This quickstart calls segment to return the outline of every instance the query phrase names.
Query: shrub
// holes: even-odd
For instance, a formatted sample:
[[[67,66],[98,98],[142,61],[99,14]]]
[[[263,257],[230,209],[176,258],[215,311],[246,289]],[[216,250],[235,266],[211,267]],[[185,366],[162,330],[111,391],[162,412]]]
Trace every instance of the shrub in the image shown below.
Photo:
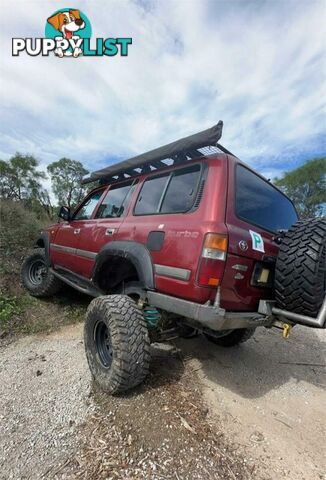
[[[31,246],[33,241],[37,236],[43,225],[42,221],[37,218],[34,212],[28,210],[19,202],[8,200],[2,200],[0,210],[1,219],[0,240],[0,247],[2,255],[11,255],[22,251]]]
[[[0,292],[0,331],[6,333],[10,328],[11,321],[13,316],[22,314],[22,309],[17,297],[12,296],[8,296]]]

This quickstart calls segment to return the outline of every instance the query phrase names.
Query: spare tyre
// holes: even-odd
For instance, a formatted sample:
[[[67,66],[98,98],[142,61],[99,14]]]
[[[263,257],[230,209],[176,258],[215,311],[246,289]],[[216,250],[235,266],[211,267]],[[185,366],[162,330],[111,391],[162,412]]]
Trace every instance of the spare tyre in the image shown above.
[[[326,218],[320,219],[311,219],[298,222],[291,227],[282,240],[276,264],[275,279],[275,293],[276,303],[279,308],[289,311],[313,317],[317,316],[325,295],[326,229]]]

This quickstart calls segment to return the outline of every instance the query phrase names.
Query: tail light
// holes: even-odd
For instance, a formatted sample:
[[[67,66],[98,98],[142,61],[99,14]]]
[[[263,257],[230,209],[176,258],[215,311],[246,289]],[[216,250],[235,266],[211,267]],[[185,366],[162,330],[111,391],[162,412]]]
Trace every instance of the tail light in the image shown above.
[[[202,251],[200,264],[197,278],[199,286],[205,286],[216,287],[220,284],[224,271],[227,249],[228,240],[226,235],[215,234],[213,233],[208,233],[205,237]]]

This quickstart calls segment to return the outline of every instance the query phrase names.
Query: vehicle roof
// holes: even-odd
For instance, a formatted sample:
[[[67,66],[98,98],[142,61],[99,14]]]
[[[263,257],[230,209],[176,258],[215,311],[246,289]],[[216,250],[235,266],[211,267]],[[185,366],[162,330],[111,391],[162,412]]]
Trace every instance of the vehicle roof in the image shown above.
[[[219,160],[225,161],[233,163],[235,169],[235,165],[241,165],[259,177],[285,197],[291,202],[296,210],[295,206],[292,200],[278,187],[269,180],[246,163],[241,160],[230,152],[226,153],[219,152],[217,148],[211,150],[206,148],[207,154],[203,154],[197,158],[189,159],[184,162],[178,163],[165,163],[158,168],[152,167],[154,168],[144,172],[141,171],[134,175],[134,176],[111,178],[95,186],[89,191],[88,195],[92,194],[92,192],[101,188],[113,185],[123,184],[129,180],[145,179],[149,176],[158,175],[165,172],[165,171],[172,172],[177,169],[183,168],[187,166],[191,166],[199,162],[206,161],[210,163]]]
[[[191,159],[184,162],[176,163],[168,162],[164,164],[162,160],[162,165],[158,168],[152,168],[147,171],[141,171],[132,176],[118,176],[107,179],[104,178],[101,182],[95,185],[90,191],[90,192],[97,189],[101,187],[122,184],[124,184],[129,181],[133,181],[137,179],[146,179],[151,176],[163,174],[166,172],[172,172],[179,169],[183,168],[190,167],[195,164],[201,163],[207,161],[223,160],[227,161],[227,155],[221,152],[216,151]],[[237,161],[236,157],[233,158]]]
[[[86,184],[99,181],[99,184],[93,188],[103,185],[110,185],[119,183],[148,174],[155,173],[176,167],[187,165],[199,160],[202,161],[209,158],[213,159],[221,156],[234,162],[241,164],[267,182],[293,203],[285,193],[262,175],[245,163],[240,160],[218,142],[222,136],[223,122],[220,120],[217,124],[210,128],[205,130],[144,153],[94,172],[84,177],[81,183]],[[222,151],[225,155],[221,154]]]
[[[82,180],[82,184],[90,183],[98,180],[102,183],[109,183],[113,180],[128,178],[139,175],[141,173],[151,172],[151,168],[157,169],[165,168],[167,159],[175,164],[179,164],[187,161],[190,159],[194,159],[202,157],[206,153],[200,150],[210,147],[214,147],[227,153],[230,153],[217,143],[222,135],[223,122],[219,121],[216,125],[206,130],[175,141],[166,145],[144,153],[94,172],[87,176]]]

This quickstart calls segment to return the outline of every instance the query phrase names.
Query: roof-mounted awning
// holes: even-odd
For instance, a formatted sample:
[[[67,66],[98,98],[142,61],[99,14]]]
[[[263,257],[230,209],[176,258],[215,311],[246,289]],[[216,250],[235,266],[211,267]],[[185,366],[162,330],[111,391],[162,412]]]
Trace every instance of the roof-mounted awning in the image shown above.
[[[186,137],[150,151],[115,164],[94,172],[87,176],[82,181],[82,185],[96,181],[100,181],[100,183],[106,183],[115,180],[119,180],[129,178],[143,173],[162,168],[168,165],[162,161],[171,159],[172,163],[182,163],[190,159],[195,159],[206,154],[199,150],[208,147],[216,147],[226,153],[231,153],[219,144],[218,142],[222,135],[223,122],[219,121],[216,125],[208,129],[190,136]]]

